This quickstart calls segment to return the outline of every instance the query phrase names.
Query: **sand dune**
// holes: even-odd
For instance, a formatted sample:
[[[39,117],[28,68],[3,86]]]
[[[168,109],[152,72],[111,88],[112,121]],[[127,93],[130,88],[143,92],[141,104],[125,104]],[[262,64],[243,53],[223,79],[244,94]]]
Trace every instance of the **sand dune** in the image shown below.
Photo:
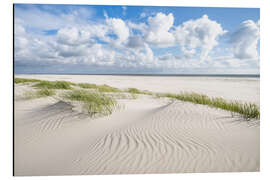
[[[63,175],[96,174],[155,173],[215,172],[258,171],[260,167],[259,138],[259,121],[253,120],[248,122],[238,117],[232,117],[230,112],[190,103],[165,99],[157,99],[145,96],[132,100],[121,100],[121,104],[125,105],[125,109],[120,110],[109,116],[92,119],[77,110],[71,105],[53,98],[43,98],[31,100],[22,100],[18,97],[15,102],[15,175]],[[16,86],[15,92],[20,92],[20,87]]]
[[[201,93],[210,96],[217,97],[221,97],[228,100],[239,100],[239,101],[255,103],[258,105],[260,104],[260,82],[259,78],[255,78],[217,77],[185,77],[177,76],[173,77],[159,76],[130,76],[96,75],[16,75],[16,77],[29,78],[33,78],[53,81],[58,80],[62,80],[75,82],[80,83],[84,83],[105,84],[119,88],[137,88],[143,90],[148,90],[154,92],[177,93],[181,91],[194,92]]]

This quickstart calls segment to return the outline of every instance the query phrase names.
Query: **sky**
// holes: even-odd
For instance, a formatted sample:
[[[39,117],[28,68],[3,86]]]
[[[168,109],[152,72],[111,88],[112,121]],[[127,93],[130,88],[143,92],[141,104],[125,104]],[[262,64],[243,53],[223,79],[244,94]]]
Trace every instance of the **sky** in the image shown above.
[[[260,8],[218,8],[196,7],[171,7],[149,6],[138,6],[80,5],[14,4],[14,61],[15,73],[44,73],[67,74],[259,74],[260,64]]]

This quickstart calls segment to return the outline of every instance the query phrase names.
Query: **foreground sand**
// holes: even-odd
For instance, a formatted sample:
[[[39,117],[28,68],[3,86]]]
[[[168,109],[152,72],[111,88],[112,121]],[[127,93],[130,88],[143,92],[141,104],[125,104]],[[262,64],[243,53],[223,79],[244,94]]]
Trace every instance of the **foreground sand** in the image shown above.
[[[109,116],[92,119],[80,112],[70,105],[51,97],[31,100],[20,100],[21,93],[28,88],[23,85],[16,85],[15,90],[15,175],[67,175],[90,174],[115,174],[138,173],[174,173],[197,172],[227,172],[250,171],[259,171],[260,165],[259,140],[259,121],[253,120],[248,122],[238,117],[232,117],[230,112],[195,104],[167,99],[158,99],[148,96],[141,96],[137,99],[124,99],[119,102],[126,107]]]

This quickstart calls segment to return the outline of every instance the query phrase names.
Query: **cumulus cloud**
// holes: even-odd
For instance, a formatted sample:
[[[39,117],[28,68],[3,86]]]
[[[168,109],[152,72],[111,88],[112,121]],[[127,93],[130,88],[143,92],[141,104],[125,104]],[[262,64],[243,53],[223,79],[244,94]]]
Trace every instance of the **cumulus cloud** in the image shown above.
[[[148,26],[144,23],[139,23],[137,24],[130,21],[128,21],[127,24],[130,29],[138,31],[142,34],[146,34]]]
[[[114,64],[115,59],[115,55],[116,55],[115,51],[113,51],[109,49],[104,48],[101,44],[95,44],[95,45],[89,48],[88,49],[87,55],[82,57],[82,61],[83,60],[85,64],[92,64],[101,65],[110,66]]]
[[[31,51],[30,49],[32,45],[30,38],[26,32],[24,27],[15,21],[15,27],[14,25],[15,35],[15,42],[14,46],[15,54],[15,59],[18,60],[18,59],[23,60],[27,60],[27,57],[31,55]]]
[[[79,45],[87,42],[90,41],[91,35],[91,33],[88,33],[90,32],[83,29],[79,29],[75,27],[71,27],[73,28],[63,28],[59,30],[58,30],[57,34],[58,40],[58,42],[62,44],[75,45]]]
[[[174,37],[170,30],[173,25],[174,21],[174,17],[172,13],[168,14],[168,15],[161,13],[157,13],[156,16],[148,18],[148,27],[145,36],[146,42],[155,45],[159,47],[167,47],[173,44],[174,42]]]
[[[15,26],[15,30],[14,28],[16,36],[15,37],[15,49],[17,50],[21,50],[25,48],[26,46],[27,48],[28,42],[27,35],[25,31],[24,27],[18,24],[16,25]]]
[[[232,34],[231,37],[230,41],[233,45],[232,50],[233,48],[234,57],[241,59],[257,59],[258,57],[257,45],[260,38],[260,22],[258,21],[257,23],[251,20],[247,20],[247,21],[242,22],[239,29]]]
[[[133,36],[131,36],[128,41],[127,46],[127,47],[132,48],[141,48],[145,46],[145,45],[144,41],[141,36],[135,35]]]
[[[125,43],[127,40],[129,36],[129,29],[126,24],[122,19],[116,18],[107,18],[106,21],[108,25],[111,30],[117,37],[118,38],[114,41],[113,42],[114,45],[119,46],[122,44],[120,43]]]
[[[196,48],[198,48],[201,50],[200,57],[201,59],[205,59],[213,48],[218,45],[218,43],[217,39],[226,32],[222,27],[220,24],[215,21],[209,19],[207,15],[203,15],[201,18],[194,20],[190,20],[185,22],[181,25],[177,27],[176,28],[174,32],[175,38],[176,38],[176,42],[179,43],[184,54],[188,56],[195,54]]]

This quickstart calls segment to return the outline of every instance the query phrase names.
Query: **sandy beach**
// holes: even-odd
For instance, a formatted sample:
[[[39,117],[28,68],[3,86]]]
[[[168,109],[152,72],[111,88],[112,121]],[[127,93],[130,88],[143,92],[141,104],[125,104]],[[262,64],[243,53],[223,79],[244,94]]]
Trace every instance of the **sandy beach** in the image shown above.
[[[15,84],[14,114],[15,142],[15,176],[42,175],[76,175],[109,174],[162,173],[178,173],[237,172],[260,171],[260,125],[259,120],[252,119],[248,122],[240,116],[234,116],[228,111],[203,105],[166,98],[157,98],[147,95],[140,95],[135,99],[119,99],[118,102],[124,107],[107,116],[92,118],[80,111],[74,106],[53,97],[48,97],[26,100],[22,98],[25,91],[32,88],[26,84]],[[16,78],[29,78],[53,81],[60,80],[81,83],[106,84],[120,89],[131,88],[136,88],[153,92],[164,92],[177,93],[182,91],[202,93],[211,97],[221,97],[229,101],[234,100],[260,105],[259,78],[200,77],[125,76],[87,75],[15,75]]]

